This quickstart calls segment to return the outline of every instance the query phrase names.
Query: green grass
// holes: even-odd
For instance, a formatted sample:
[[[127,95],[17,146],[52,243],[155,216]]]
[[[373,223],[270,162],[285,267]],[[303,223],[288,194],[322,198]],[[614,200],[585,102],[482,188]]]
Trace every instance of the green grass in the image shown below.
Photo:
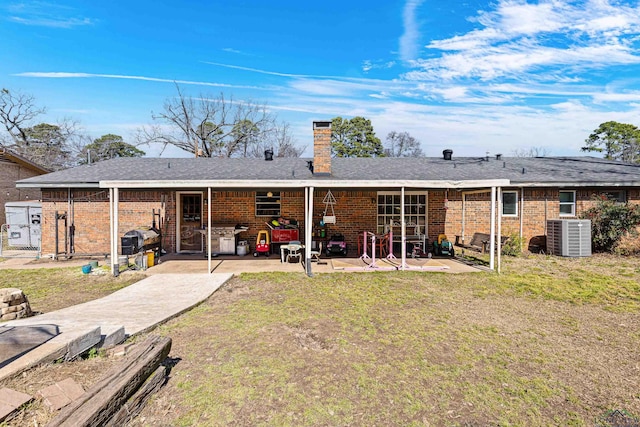
[[[29,300],[32,310],[47,312],[95,299],[109,294],[144,278],[141,274],[124,274],[117,277],[108,274],[108,270],[104,270],[102,275],[82,274],[80,267],[71,267],[68,268],[4,269],[0,271],[0,288],[11,287],[21,289]]]
[[[174,387],[168,391],[177,407],[175,425],[391,425],[586,425],[604,409],[623,407],[640,413],[640,403],[631,390],[620,392],[616,378],[631,387],[640,381],[640,373],[633,369],[640,345],[638,333],[639,290],[637,272],[621,265],[616,274],[604,274],[594,262],[581,264],[542,257],[528,266],[507,266],[505,274],[484,273],[456,275],[419,272],[317,275],[311,279],[297,274],[244,275],[223,289],[208,303],[160,328],[161,333],[175,338],[174,352],[183,359],[174,370]],[[584,317],[581,306],[601,311],[604,321]],[[625,355],[629,358],[608,362],[611,352]],[[626,330],[609,329],[618,322],[630,325]]]

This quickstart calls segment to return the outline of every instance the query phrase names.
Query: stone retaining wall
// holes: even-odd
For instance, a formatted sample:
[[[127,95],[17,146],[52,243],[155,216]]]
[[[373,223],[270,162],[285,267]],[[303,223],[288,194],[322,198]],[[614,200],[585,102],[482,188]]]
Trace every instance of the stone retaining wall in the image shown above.
[[[21,290],[16,288],[4,288],[0,290],[0,321],[5,321],[28,317],[32,315],[32,312],[27,298]]]

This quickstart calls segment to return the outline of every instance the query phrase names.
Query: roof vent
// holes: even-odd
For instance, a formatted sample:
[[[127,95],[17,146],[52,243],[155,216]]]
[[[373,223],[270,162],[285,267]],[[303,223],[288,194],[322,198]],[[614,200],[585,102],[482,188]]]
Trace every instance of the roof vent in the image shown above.
[[[496,154],[496,160],[501,160],[502,158],[502,154]]]
[[[451,149],[445,149],[443,152],[443,156],[444,160],[452,160],[452,156],[453,152]]]
[[[265,162],[266,161],[272,161],[273,159],[273,149],[268,149],[264,151]]]

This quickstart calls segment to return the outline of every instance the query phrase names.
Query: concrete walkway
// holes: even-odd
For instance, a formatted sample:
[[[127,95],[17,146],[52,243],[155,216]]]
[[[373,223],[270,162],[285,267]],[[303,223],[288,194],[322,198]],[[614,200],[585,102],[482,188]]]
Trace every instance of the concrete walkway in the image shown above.
[[[232,274],[215,273],[211,274],[160,274],[151,276],[102,298],[34,317],[6,322],[0,327],[0,331],[16,333],[0,333],[0,337],[5,336],[5,340],[0,339],[0,345],[15,345],[19,342],[20,328],[49,327],[53,325],[58,328],[58,335],[0,368],[0,380],[42,362],[64,358],[71,359],[97,344],[104,346],[116,345],[127,337],[149,330],[158,324],[178,315],[207,299],[222,285],[231,278]]]

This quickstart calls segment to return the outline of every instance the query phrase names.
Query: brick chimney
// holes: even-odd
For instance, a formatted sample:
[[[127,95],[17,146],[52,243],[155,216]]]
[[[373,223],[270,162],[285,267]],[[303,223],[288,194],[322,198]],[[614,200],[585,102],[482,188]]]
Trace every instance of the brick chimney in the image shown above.
[[[313,165],[314,175],[331,175],[331,121],[313,121],[314,147],[314,163]]]

